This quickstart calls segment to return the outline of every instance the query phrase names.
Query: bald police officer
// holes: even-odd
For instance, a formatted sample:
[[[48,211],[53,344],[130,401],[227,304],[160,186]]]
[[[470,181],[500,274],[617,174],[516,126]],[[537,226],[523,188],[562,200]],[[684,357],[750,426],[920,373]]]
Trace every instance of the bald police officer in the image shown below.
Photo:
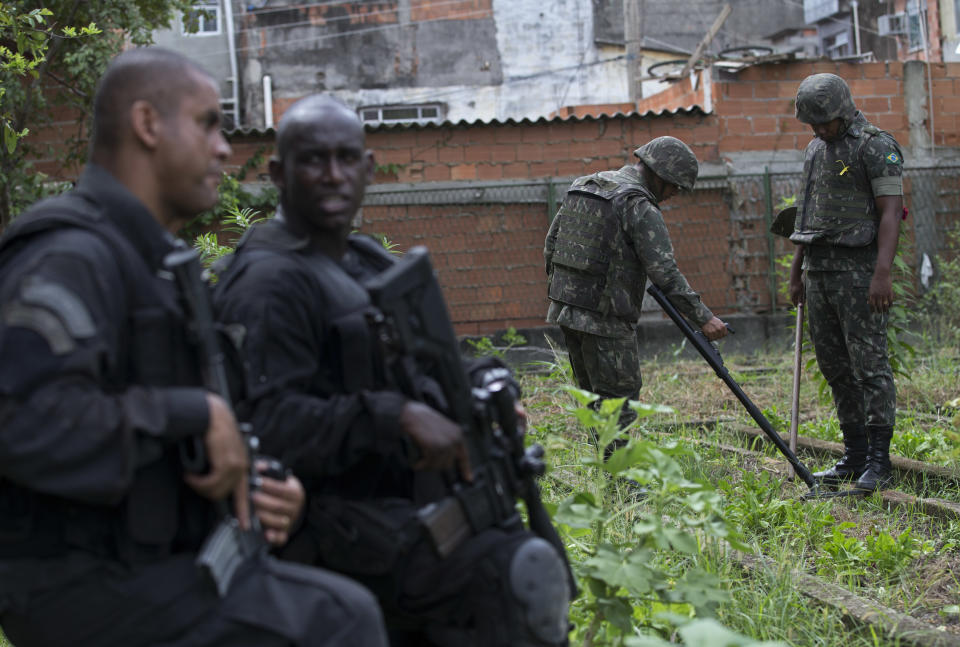
[[[381,614],[372,595],[356,583],[334,574],[281,562],[260,553],[241,564],[222,597],[195,564],[200,547],[221,516],[213,501],[233,493],[240,524],[246,522],[248,456],[235,420],[225,401],[202,387],[200,362],[173,281],[162,260],[174,249],[172,232],[215,203],[223,165],[231,150],[222,135],[217,84],[202,70],[177,53],[147,47],[124,52],[110,64],[96,92],[91,158],[74,192],[40,203],[19,218],[0,240],[0,625],[18,647],[81,645],[89,647],[200,646],[387,645]],[[304,498],[300,488],[293,507],[283,504],[294,481],[266,480],[252,502],[271,538],[281,544]],[[205,475],[185,474],[177,447],[189,438],[203,442],[210,466]]]
[[[891,270],[897,246],[902,209],[902,152],[892,136],[869,123],[855,105],[848,84],[837,75],[824,73],[807,76],[797,89],[796,118],[812,127],[815,137],[806,148],[804,167],[805,186],[798,205],[792,241],[798,244],[790,275],[790,293],[793,304],[805,303],[818,364],[831,388],[844,440],[845,454],[834,467],[813,475],[829,486],[856,480],[856,488],[871,492],[889,486],[891,479],[889,448],[895,419],[896,392],[886,346],[886,330],[893,297]]]
[[[550,299],[547,321],[561,328],[578,386],[606,398],[618,397],[637,398],[642,383],[636,330],[647,278],[660,287],[678,310],[700,327],[708,339],[715,340],[727,335],[726,325],[708,309],[677,267],[670,238],[658,205],[680,192],[692,190],[699,171],[698,160],[688,146],[674,137],[657,137],[634,151],[639,161],[615,171],[600,172],[574,180],[549,230],[544,251]],[[636,415],[625,407],[619,419],[623,427],[633,420]]]

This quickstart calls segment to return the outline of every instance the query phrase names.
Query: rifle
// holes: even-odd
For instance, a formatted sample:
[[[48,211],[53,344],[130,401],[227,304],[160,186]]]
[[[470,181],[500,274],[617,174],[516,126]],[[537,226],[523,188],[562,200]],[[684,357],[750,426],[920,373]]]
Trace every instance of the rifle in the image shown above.
[[[515,405],[519,394],[506,368],[488,370],[481,386],[473,388],[463,364],[450,318],[426,248],[418,246],[412,248],[396,263],[364,284],[377,311],[373,323],[386,357],[388,376],[408,398],[424,401],[426,396],[417,385],[417,375],[428,375],[442,388],[448,416],[461,426],[474,476],[473,483],[458,482],[452,486],[452,496],[420,508],[418,515],[443,558],[474,531],[490,526],[489,520],[506,527],[520,522],[515,500],[524,500],[530,530],[552,545],[564,561],[572,597],[577,597],[577,589],[563,543],[542,503],[536,477],[544,473],[543,448],[537,444],[524,448],[524,430],[518,423]]]
[[[195,340],[202,359],[202,372],[206,388],[217,394],[229,404],[231,395],[225,368],[225,357],[219,342],[209,293],[203,280],[199,255],[182,241],[177,241],[176,250],[164,257],[163,266],[174,275],[190,330]],[[268,548],[251,502],[251,526],[249,530],[242,529],[225,501],[218,501],[217,508],[223,518],[206,539],[194,562],[210,579],[221,597],[226,595],[238,568],[250,558]],[[195,473],[205,473],[209,468],[203,437],[193,436],[180,446],[180,455],[185,471]],[[249,425],[240,425],[251,454],[258,448],[258,439],[251,434]],[[251,459],[250,484],[255,483],[258,475]]]
[[[811,493],[819,492],[819,486],[809,470],[786,444],[765,417],[729,373],[718,350],[701,331],[695,330],[680,314],[658,286],[651,284],[646,290],[657,302],[711,367],[717,375],[730,389],[763,431],[786,458],[797,474],[811,489]]]

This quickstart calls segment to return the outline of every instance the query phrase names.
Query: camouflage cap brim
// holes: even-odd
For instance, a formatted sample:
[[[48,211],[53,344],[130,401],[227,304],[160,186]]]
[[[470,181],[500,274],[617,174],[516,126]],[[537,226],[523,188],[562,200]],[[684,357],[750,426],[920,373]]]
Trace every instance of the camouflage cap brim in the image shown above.
[[[793,234],[797,209],[796,206],[790,206],[777,213],[770,227],[770,232],[776,235],[788,238]]]

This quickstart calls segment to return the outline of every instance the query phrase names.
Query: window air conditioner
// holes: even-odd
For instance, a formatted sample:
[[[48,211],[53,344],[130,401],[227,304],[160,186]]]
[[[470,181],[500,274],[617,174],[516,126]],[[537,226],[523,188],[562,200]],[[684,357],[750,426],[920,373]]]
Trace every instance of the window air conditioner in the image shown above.
[[[907,31],[907,18],[905,13],[896,13],[894,14],[882,15],[878,17],[878,33],[882,36],[888,36],[905,34]]]

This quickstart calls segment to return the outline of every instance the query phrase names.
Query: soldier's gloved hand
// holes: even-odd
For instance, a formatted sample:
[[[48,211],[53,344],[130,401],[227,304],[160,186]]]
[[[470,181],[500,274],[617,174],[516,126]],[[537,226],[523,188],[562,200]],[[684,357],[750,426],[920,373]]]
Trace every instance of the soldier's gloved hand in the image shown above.
[[[701,330],[708,340],[713,341],[717,340],[726,336],[729,332],[725,323],[717,317],[715,315],[714,317],[701,326]]]
[[[188,485],[204,497],[213,500],[219,500],[233,493],[234,513],[243,528],[249,528],[250,520],[249,500],[247,495],[249,462],[247,447],[240,432],[234,415],[223,399],[212,393],[208,393],[206,398],[209,410],[209,425],[204,438],[210,468],[208,472],[202,475],[186,474],[184,478]]]
[[[260,521],[267,541],[273,545],[280,546],[286,543],[303,510],[305,499],[305,492],[303,486],[297,477],[288,473],[283,480],[261,475],[251,496],[256,514]],[[269,464],[265,461],[256,461],[257,472],[261,472]]]
[[[404,406],[400,416],[401,430],[411,438],[421,453],[419,460],[412,466],[416,470],[447,470],[457,467],[462,477],[468,481],[472,481],[472,473],[461,427],[440,413],[425,404],[409,400]]]

